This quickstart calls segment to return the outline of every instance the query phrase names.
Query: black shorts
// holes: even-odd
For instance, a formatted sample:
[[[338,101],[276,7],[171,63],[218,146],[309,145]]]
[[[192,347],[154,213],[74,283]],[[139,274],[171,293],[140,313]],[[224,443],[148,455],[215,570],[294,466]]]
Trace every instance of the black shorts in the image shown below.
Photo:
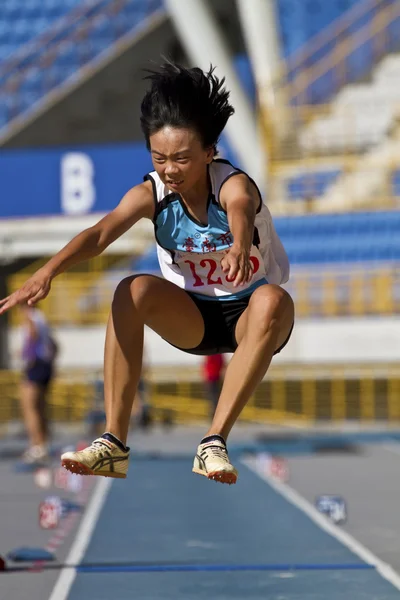
[[[36,383],[44,387],[48,386],[53,376],[53,366],[51,362],[45,361],[41,359],[34,359],[36,360],[26,368],[24,372],[24,378],[29,381]]]
[[[204,321],[205,329],[203,338],[201,342],[197,347],[189,349],[179,349],[190,354],[201,355],[208,355],[224,353],[231,353],[235,352],[237,345],[235,334],[236,325],[240,317],[249,304],[251,294],[242,298],[234,300],[204,300],[190,292],[187,292],[195,303],[202,315]],[[293,329],[293,325],[286,340],[273,354],[277,354],[285,347],[289,340]]]

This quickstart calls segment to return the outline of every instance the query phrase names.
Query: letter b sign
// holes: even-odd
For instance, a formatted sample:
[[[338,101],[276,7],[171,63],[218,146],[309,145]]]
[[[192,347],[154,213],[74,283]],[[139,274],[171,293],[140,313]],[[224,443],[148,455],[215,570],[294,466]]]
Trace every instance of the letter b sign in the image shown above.
[[[79,215],[89,213],[94,204],[96,197],[96,193],[94,185],[94,166],[91,158],[87,154],[75,152],[77,153],[68,153],[63,156],[61,160],[61,204],[62,212],[66,214]]]

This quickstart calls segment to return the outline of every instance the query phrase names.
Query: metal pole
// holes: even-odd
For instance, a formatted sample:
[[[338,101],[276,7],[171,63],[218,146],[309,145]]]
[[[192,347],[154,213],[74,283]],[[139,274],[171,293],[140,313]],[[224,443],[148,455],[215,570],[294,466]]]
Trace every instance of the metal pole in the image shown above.
[[[270,106],[274,107],[276,100],[273,88],[273,83],[279,73],[281,65],[281,47],[278,32],[278,22],[275,10],[275,4],[274,0],[236,0],[240,20],[247,49],[252,65],[255,79],[258,89],[265,88],[269,88],[270,95]]]
[[[237,8],[245,42],[252,66],[256,83],[260,116],[260,128],[263,132],[264,155],[268,186],[268,194],[271,204],[281,196],[280,180],[272,170],[273,163],[280,154],[281,144],[291,130],[285,86],[285,74],[282,70],[281,47],[278,31],[279,27],[276,11],[275,0],[236,0]]]

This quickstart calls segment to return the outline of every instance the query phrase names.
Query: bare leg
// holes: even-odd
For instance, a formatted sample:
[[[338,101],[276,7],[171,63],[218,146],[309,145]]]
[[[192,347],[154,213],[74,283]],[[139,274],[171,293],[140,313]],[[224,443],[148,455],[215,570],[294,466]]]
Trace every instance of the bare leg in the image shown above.
[[[42,430],[47,443],[48,443],[50,434],[49,429],[49,423],[47,411],[47,404],[48,386],[40,386],[40,392],[38,410],[41,423]]]
[[[247,308],[241,316],[236,326],[236,335],[238,346],[227,368],[223,386],[214,417],[207,435],[219,434],[226,440],[239,415],[268,369],[274,353],[286,340],[294,319],[294,307],[291,297],[279,286],[268,284],[258,288],[253,294]]]
[[[186,292],[169,282],[151,275],[142,275],[126,278],[119,284],[115,293],[108,324],[106,337],[104,373],[105,408],[107,419],[106,430],[114,435],[126,444],[132,406],[140,376],[142,365],[144,324],[148,326],[169,342],[182,348],[192,348],[200,343],[204,333],[204,323],[200,312]]]
[[[28,381],[23,381],[21,384],[20,402],[25,425],[31,446],[40,445],[38,446],[43,446],[47,443],[46,426],[44,421],[43,412],[40,405],[41,401],[42,387],[34,382]]]

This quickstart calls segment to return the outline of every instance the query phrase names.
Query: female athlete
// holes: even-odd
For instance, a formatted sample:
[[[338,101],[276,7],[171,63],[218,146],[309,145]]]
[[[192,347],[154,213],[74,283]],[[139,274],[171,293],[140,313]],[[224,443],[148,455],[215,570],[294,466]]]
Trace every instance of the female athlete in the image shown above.
[[[141,104],[141,125],[154,167],[142,183],[129,190],[116,208],[97,223],[76,236],[18,290],[0,302],[0,314],[17,304],[27,303],[31,307],[48,295],[53,278],[75,264],[100,254],[114,241],[141,219],[150,219],[153,223],[162,277],[146,274],[133,275],[121,280],[115,291],[106,332],[104,371],[105,392],[106,432],[85,450],[63,453],[61,460],[64,467],[75,473],[126,478],[130,450],[126,445],[132,406],[141,373],[144,329],[145,324],[174,346],[191,354],[234,353],[227,367],[217,407],[209,429],[198,446],[193,467],[194,472],[223,483],[236,483],[237,471],[228,458],[226,440],[235,422],[269,367],[272,357],[284,347],[290,336],[294,321],[294,306],[290,296],[280,285],[288,280],[289,266],[287,256],[274,228],[269,210],[263,202],[256,184],[247,174],[216,156],[219,137],[234,109],[229,103],[229,93],[211,69],[206,73],[198,68],[188,69],[167,62],[149,74],[150,86]]]

